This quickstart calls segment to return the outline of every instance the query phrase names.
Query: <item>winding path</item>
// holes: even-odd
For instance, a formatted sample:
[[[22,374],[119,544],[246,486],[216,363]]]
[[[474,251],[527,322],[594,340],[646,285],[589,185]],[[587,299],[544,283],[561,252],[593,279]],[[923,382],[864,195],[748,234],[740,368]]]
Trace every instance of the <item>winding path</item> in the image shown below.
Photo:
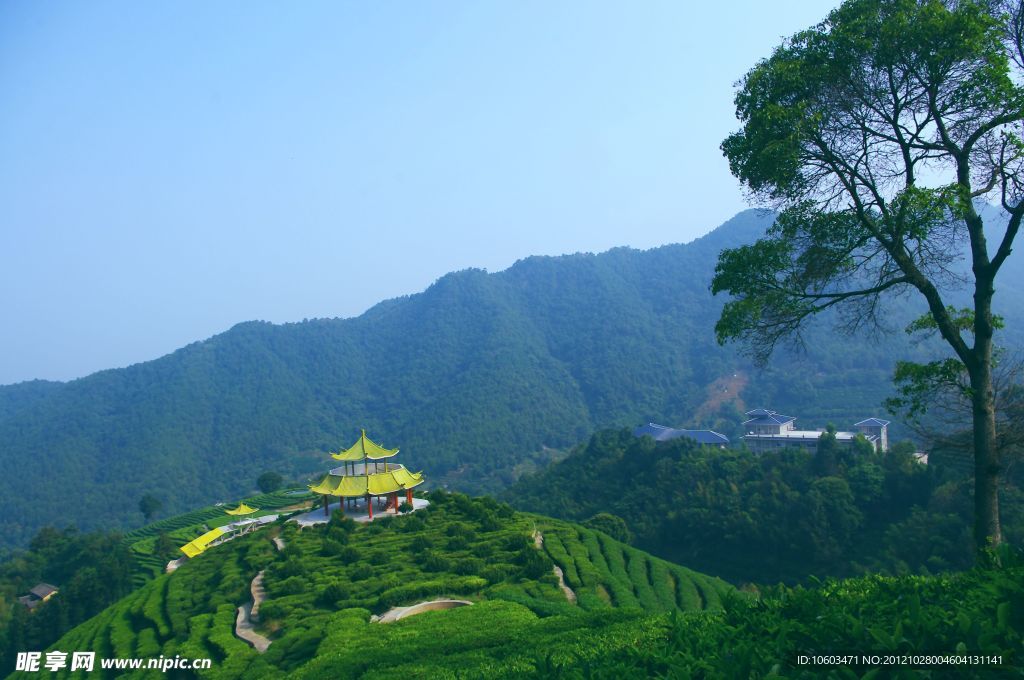
[[[254,624],[259,621],[259,609],[266,596],[266,592],[263,584],[264,578],[264,570],[260,570],[251,583],[250,592],[253,600],[238,608],[235,626],[235,632],[236,636],[248,643],[259,652],[263,654],[273,641],[255,631]],[[281,552],[285,546],[284,540],[279,536],[272,539],[276,549]]]
[[[253,623],[258,621],[258,613],[260,605],[265,598],[265,591],[263,585],[264,571],[261,570],[252,581],[250,589],[253,600],[238,608],[235,627],[235,635],[250,645],[257,651],[263,654],[270,645],[272,641],[255,631]]]
[[[556,563],[553,567],[553,572],[557,578],[559,586],[565,595],[568,601],[572,604],[577,604],[577,597],[575,593],[566,583],[564,579],[564,572]],[[535,529],[533,535],[534,543],[535,547],[539,550],[543,549],[544,540],[543,535],[539,530]]]

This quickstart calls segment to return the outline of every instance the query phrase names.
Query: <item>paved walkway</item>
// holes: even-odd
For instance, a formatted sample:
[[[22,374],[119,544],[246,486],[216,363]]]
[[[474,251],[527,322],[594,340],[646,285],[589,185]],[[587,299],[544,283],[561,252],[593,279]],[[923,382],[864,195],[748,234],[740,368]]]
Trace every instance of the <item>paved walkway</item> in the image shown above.
[[[259,621],[259,607],[266,597],[263,585],[264,571],[261,570],[252,581],[250,589],[253,600],[238,608],[235,627],[236,636],[248,643],[259,652],[263,654],[273,641],[255,631],[254,623]]]
[[[390,623],[411,616],[428,611],[443,610],[472,605],[473,602],[465,600],[442,599],[442,600],[425,601],[417,604],[405,607],[394,607],[378,617],[371,617],[371,621],[381,623]]]
[[[327,523],[330,518],[324,515],[324,511],[322,507],[294,517],[288,520],[297,522],[301,528]],[[366,511],[364,504],[354,509],[346,509],[345,515],[357,522],[367,522],[372,521]],[[430,505],[428,500],[419,498],[413,498],[413,511],[420,510]],[[380,510],[375,507],[372,519],[379,519],[386,516],[396,516],[396,512]],[[337,502],[331,504],[332,511],[338,507]]]

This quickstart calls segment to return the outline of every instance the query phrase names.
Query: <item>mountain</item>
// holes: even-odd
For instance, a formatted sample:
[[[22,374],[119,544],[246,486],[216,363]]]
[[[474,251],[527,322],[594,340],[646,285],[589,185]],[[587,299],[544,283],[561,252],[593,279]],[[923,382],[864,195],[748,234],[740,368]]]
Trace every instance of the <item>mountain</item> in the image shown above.
[[[842,428],[881,411],[895,357],[923,357],[927,351],[898,333],[879,342],[842,337],[822,323],[809,333],[806,353],[781,351],[766,370],[757,371],[732,348],[718,348],[712,330],[723,300],[710,297],[708,287],[719,250],[754,240],[771,223],[771,214],[747,210],[695,242],[640,251],[621,247],[602,254],[526,258],[503,272],[463,271],[444,276],[422,293],[384,302],[354,319],[327,319],[280,325],[252,321],[156,360],[63,383],[27,383],[0,388],[0,462],[7,473],[0,480],[0,543],[22,545],[43,524],[72,522],[86,528],[138,525],[137,500],[145,493],[157,494],[170,514],[251,491],[258,475],[269,468],[300,479],[325,467],[324,452],[350,442],[362,427],[387,446],[401,446],[406,463],[425,472],[432,484],[473,491],[496,491],[513,482],[521,471],[541,466],[597,428],[653,421],[675,426],[711,426],[735,435],[743,408],[763,405],[798,416],[800,425],[821,427],[830,420]],[[1002,311],[1015,333],[1024,303],[1019,267],[1001,281]],[[892,302],[894,329],[920,312],[906,300]]]

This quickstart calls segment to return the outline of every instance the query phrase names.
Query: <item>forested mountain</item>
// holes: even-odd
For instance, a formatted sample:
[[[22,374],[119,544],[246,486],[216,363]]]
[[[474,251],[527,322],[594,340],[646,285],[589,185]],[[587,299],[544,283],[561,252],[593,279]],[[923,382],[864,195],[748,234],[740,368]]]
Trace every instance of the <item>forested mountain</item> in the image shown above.
[[[401,446],[407,464],[425,471],[432,484],[473,491],[497,490],[510,484],[528,461],[544,462],[552,449],[569,447],[597,428],[653,421],[679,426],[709,425],[733,435],[743,406],[767,406],[798,416],[800,425],[823,426],[830,420],[842,428],[865,416],[881,415],[880,401],[888,394],[893,359],[923,353],[900,333],[877,343],[835,335],[825,324],[812,333],[806,354],[781,353],[766,371],[756,371],[731,348],[718,348],[712,331],[722,300],[710,297],[708,286],[719,250],[755,239],[770,223],[771,215],[747,210],[696,242],[641,251],[621,248],[597,255],[528,258],[499,273],[470,270],[448,274],[422,293],[381,303],[358,318],[317,320],[281,325],[250,321],[156,360],[63,383],[32,382],[0,388],[0,460],[6,473],[0,481],[0,542],[22,545],[43,524],[73,522],[85,528],[138,524],[137,500],[145,492],[161,497],[170,513],[251,491],[257,476],[267,468],[298,476],[328,467],[323,452],[349,443],[361,427],[388,446]],[[1020,267],[1014,263],[998,292],[1011,332],[1021,318]],[[893,305],[893,326],[900,329],[916,312],[898,301]]]

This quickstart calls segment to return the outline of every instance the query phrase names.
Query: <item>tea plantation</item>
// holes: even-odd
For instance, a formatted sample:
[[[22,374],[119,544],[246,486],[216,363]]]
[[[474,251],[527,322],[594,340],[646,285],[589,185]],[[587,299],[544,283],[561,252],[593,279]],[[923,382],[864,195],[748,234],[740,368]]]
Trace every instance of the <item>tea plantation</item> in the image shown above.
[[[328,524],[299,530],[294,523],[280,523],[209,550],[171,574],[158,577],[62,637],[51,649],[96,651],[98,657],[139,658],[172,657],[211,658],[212,668],[197,673],[137,671],[133,677],[273,678],[510,677],[616,678],[625,677],[850,677],[1023,677],[1024,569],[1019,557],[1007,550],[998,562],[953,576],[873,577],[822,583],[810,588],[772,588],[755,598],[721,581],[660,560],[579,525],[516,511],[491,499],[433,492],[429,509],[360,526],[336,513]],[[990,666],[878,667],[862,664],[825,668],[799,665],[797,656],[842,652],[865,654],[984,654],[999,660]],[[250,600],[250,581],[262,569],[267,596],[260,610],[258,630],[273,642],[261,655],[233,634],[237,606]],[[440,597],[471,600],[474,606],[424,613],[389,624],[371,619],[389,609]],[[557,564],[577,601],[571,604],[552,570]],[[285,550],[276,550],[271,537],[283,538]]]

